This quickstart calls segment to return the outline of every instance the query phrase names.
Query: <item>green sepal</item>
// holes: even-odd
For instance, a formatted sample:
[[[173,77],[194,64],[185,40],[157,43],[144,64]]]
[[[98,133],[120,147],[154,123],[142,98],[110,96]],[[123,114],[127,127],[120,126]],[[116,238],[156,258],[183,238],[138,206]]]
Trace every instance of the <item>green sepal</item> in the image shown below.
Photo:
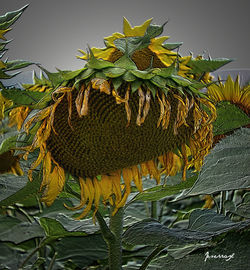
[[[124,55],[121,57],[114,63],[115,67],[123,68],[127,70],[133,69],[131,70],[136,70],[137,68],[136,64],[126,55]]]
[[[40,66],[38,67],[47,75],[48,79],[51,83],[52,86],[55,87],[59,86],[64,80],[64,78],[62,76],[61,71],[56,72],[54,73],[50,72],[44,68]]]
[[[10,150],[15,148],[17,139],[17,131],[13,131],[15,132],[8,132],[0,135],[0,155]]]
[[[162,44],[162,47],[168,50],[173,50],[180,47],[183,43],[184,42],[180,42],[178,43],[168,43]]]
[[[103,69],[109,67],[114,67],[114,64],[111,62],[101,59],[97,59],[94,55],[91,49],[89,47],[89,59],[86,65],[89,68],[96,69],[100,70],[98,69]]]
[[[150,43],[150,39],[149,35],[145,34],[145,35],[141,37],[137,36],[138,37],[132,37],[120,38],[115,40],[114,43],[117,49],[121,51],[125,54],[129,56],[131,55],[136,51],[147,47]]]
[[[90,79],[99,78],[99,79],[103,79],[107,80],[108,78],[107,77],[102,70],[96,72],[92,75],[91,75]]]
[[[131,92],[133,93],[137,91],[143,82],[140,80],[136,80],[132,82],[131,83]]]
[[[145,35],[149,36],[150,39],[154,38],[162,34],[164,27],[165,26],[167,22],[164,23],[164,24],[160,26],[161,25],[152,25],[150,24],[147,29]]]
[[[115,90],[117,91],[120,86],[122,85],[123,81],[123,79],[121,78],[114,78],[113,80],[112,78],[112,83]]]
[[[161,88],[165,88],[166,86],[166,79],[160,76],[157,75],[153,77],[150,81],[151,82],[155,85]]]
[[[81,75],[81,73],[82,73],[87,69],[85,66],[84,68],[73,71],[63,71],[59,70],[59,73],[61,77],[63,80],[68,81],[76,78],[76,77]]]
[[[192,84],[191,81],[181,76],[177,75],[171,75],[171,79],[177,83],[178,85],[183,86],[188,86]]]
[[[90,77],[95,71],[94,69],[90,68],[89,68],[84,71],[83,72],[80,77],[80,79],[83,79],[84,80]]]
[[[193,73],[195,74],[197,73],[210,72],[214,71],[227,64],[234,60],[233,59],[221,58],[217,58],[215,59],[200,59],[198,60],[192,59],[188,62],[187,66],[191,68],[191,71],[188,72]]]
[[[122,79],[128,82],[131,82],[136,80],[136,77],[132,74],[130,70],[126,71],[122,78],[124,78]]]
[[[117,67],[108,67],[110,68],[105,68],[103,71],[103,72],[107,77],[112,78],[120,77],[121,76],[125,73],[126,69]]]
[[[0,17],[0,26],[4,24],[5,23],[9,24],[8,25],[7,28],[13,24],[21,15],[28,6],[29,5],[26,5],[20,9],[15,11],[7,12],[5,15],[1,16]],[[5,28],[0,28],[1,29],[7,29]]]
[[[166,68],[162,68],[158,69],[157,68],[152,71],[154,73],[157,75],[158,75],[164,78],[167,78],[173,75],[177,75],[177,70],[175,64],[172,64],[172,65]]]
[[[149,81],[144,81],[144,83],[149,90],[151,91],[151,92],[154,99],[156,94],[157,88],[157,87]]]
[[[141,79],[148,80],[152,79],[152,78],[156,75],[148,71],[142,70],[131,70],[131,73],[136,76],[136,77]]]

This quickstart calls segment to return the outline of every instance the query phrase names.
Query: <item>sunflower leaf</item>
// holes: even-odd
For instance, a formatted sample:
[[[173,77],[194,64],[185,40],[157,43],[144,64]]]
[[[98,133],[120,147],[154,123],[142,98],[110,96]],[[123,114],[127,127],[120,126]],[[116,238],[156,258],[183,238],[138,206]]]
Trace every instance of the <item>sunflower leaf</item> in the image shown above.
[[[123,81],[122,78],[114,78],[113,80],[112,78],[112,83],[114,88],[116,89],[114,90],[118,90],[118,88],[122,85]]]
[[[174,63],[173,65],[172,63],[172,65],[166,68],[156,69],[152,72],[155,73],[157,75],[158,75],[164,78],[168,78],[172,76],[173,75],[177,75],[177,70]]]
[[[91,68],[87,68],[89,69],[84,70],[80,77],[82,79],[86,79],[90,77],[95,71],[95,70]]]
[[[188,62],[187,67],[188,65],[191,69],[190,73],[198,73],[211,72],[216,70],[228,63],[229,63],[234,60],[230,59],[224,58],[217,58],[215,59],[201,59],[197,60],[193,59]]]
[[[15,148],[17,139],[17,131],[12,131],[14,132],[8,132],[0,135],[0,155],[14,148]]]
[[[250,161],[250,148],[249,144],[250,138],[250,130],[246,128],[242,128],[231,135],[223,139],[212,149],[210,154],[205,157],[205,160],[197,180],[190,190],[183,196],[191,196],[203,194],[212,194],[216,192],[221,191],[244,189],[250,188],[250,171],[249,167]]]
[[[124,55],[120,58],[114,63],[116,67],[123,68],[127,70],[133,69],[137,69],[136,64],[126,55]]]
[[[161,88],[165,88],[166,86],[166,79],[160,76],[157,75],[153,77],[150,81],[151,82],[155,85]]]
[[[215,122],[213,124],[213,134],[216,135],[224,134],[240,127],[250,124],[250,117],[249,117],[240,109],[236,106],[226,101],[223,101],[216,104],[217,118]]]
[[[171,75],[171,79],[177,83],[178,85],[183,86],[187,86],[191,85],[191,81],[181,76],[177,75]]]

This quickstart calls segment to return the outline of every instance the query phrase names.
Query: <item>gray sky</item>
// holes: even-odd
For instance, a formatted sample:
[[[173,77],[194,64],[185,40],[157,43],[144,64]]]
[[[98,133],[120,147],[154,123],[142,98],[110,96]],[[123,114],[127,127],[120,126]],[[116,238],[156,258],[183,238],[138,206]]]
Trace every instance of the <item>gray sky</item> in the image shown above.
[[[6,55],[11,59],[24,59],[39,63],[51,71],[55,71],[55,67],[62,69],[77,69],[82,67],[85,62],[76,58],[78,48],[85,50],[88,44],[92,47],[103,47],[103,38],[115,32],[122,32],[123,15],[127,18],[133,26],[142,24],[146,20],[153,17],[153,23],[160,24],[169,21],[165,28],[164,35],[170,36],[169,42],[184,42],[180,50],[181,56],[188,55],[190,50],[196,55],[205,51],[210,54],[212,58],[220,57],[235,58],[234,62],[227,65],[223,69],[242,68],[250,68],[249,46],[250,42],[249,28],[250,24],[249,9],[249,0],[212,0],[208,1],[202,0],[117,0],[41,0],[1,0],[0,13],[2,15],[9,11],[18,9],[25,5],[30,4],[28,8],[6,36],[9,39],[14,39],[8,46],[9,50]]]

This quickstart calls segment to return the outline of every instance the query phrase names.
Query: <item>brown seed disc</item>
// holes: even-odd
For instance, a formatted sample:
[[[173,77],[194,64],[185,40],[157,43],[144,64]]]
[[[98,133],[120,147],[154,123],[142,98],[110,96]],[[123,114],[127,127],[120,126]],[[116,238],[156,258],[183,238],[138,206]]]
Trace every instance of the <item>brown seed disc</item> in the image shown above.
[[[162,154],[173,150],[178,146],[185,142],[190,136],[193,130],[192,109],[189,113],[187,120],[190,127],[182,125],[178,130],[178,135],[173,135],[173,127],[177,112],[177,100],[170,92],[167,96],[172,108],[169,126],[165,131],[160,125],[157,129],[157,124],[160,114],[160,107],[157,98],[151,100],[151,104],[149,112],[144,123],[140,126],[136,125],[136,119],[138,112],[138,104],[139,100],[137,91],[130,96],[129,103],[132,112],[130,125],[127,128],[127,117],[124,104],[117,104],[113,96],[91,89],[89,99],[88,108],[88,114],[80,118],[77,113],[74,102],[73,101],[72,121],[73,131],[68,123],[68,102],[66,96],[58,106],[55,112],[54,127],[58,134],[58,136],[52,131],[47,143],[47,148],[51,152],[52,156],[60,165],[74,176],[83,177],[93,177],[102,174],[108,174],[116,170],[141,163],[152,159]],[[125,91],[119,88],[118,92],[121,96],[125,96]],[[77,92],[73,94],[73,100],[75,100]]]

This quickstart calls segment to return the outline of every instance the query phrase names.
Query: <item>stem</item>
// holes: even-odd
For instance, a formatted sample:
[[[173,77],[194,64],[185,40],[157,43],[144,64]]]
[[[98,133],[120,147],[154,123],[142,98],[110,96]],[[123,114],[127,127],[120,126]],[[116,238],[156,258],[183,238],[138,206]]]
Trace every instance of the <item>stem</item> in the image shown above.
[[[151,218],[157,219],[157,201],[152,201],[151,204]]]
[[[161,246],[159,246],[155,248],[149,256],[148,256],[139,269],[140,270],[145,270],[154,257],[163,249],[165,248]]]
[[[97,211],[96,216],[104,239],[107,244],[109,252],[109,270],[121,270],[122,268],[122,242],[123,222],[123,218],[124,210],[125,209],[121,208],[117,211],[115,215],[111,215],[114,209],[114,207],[110,207],[110,221],[109,228],[107,225],[101,214]]]
[[[110,270],[121,270],[122,268],[122,240],[123,224],[123,220],[124,210],[125,209],[121,208],[117,211],[115,215],[112,215],[113,209],[115,207],[111,207],[110,216],[110,229],[114,236],[114,238],[108,243],[109,249],[109,264]]]

